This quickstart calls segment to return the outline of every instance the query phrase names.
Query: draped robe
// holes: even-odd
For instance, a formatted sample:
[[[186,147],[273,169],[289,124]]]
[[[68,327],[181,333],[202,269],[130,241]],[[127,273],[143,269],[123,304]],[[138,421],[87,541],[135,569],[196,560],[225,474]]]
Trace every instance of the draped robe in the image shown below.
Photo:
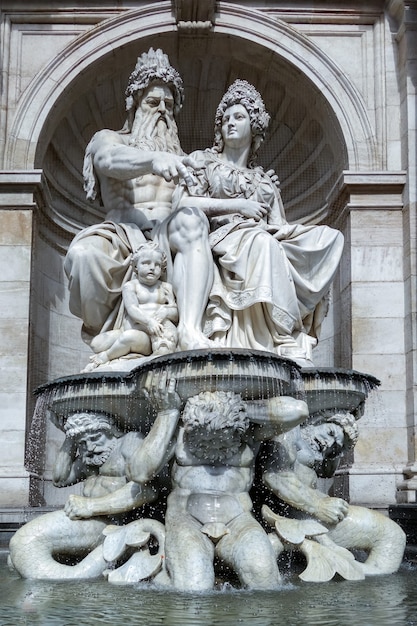
[[[224,199],[240,197],[268,204],[270,209],[266,218],[259,221],[234,214],[211,217],[209,240],[215,267],[215,275],[204,320],[204,333],[228,347],[258,349],[278,352],[278,347],[303,332],[316,338],[327,309],[327,296],[341,257],[343,246],[343,234],[325,225],[291,225],[286,221],[279,190],[261,168],[241,168],[222,161],[213,149],[191,153],[201,168],[193,172],[197,184],[188,188],[188,195]]]

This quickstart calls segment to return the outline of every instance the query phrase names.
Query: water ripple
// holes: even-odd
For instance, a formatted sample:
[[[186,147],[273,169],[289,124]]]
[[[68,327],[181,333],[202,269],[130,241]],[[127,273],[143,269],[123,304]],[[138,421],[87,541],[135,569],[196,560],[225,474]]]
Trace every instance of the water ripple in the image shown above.
[[[303,583],[299,580],[285,585],[279,592],[254,592],[227,590],[205,594],[183,594],[171,591],[151,589],[144,585],[135,587],[113,586],[104,581],[80,582],[46,582],[22,580],[4,566],[0,567],[0,626],[121,626],[140,624],[144,626],[339,626],[417,626],[417,565],[401,567],[400,572],[394,575],[371,578],[361,582],[336,580],[323,584]]]

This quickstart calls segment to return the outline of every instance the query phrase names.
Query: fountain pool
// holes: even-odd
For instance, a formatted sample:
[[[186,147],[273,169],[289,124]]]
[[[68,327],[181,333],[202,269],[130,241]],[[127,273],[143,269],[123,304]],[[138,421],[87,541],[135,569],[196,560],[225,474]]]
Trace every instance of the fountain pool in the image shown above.
[[[305,583],[291,576],[285,577],[282,589],[272,592],[252,592],[227,589],[227,593],[192,594],[156,589],[141,585],[135,587],[110,585],[104,580],[68,582],[48,582],[23,579],[7,569],[5,551],[0,559],[0,622],[2,626],[109,626],[132,624],[178,626],[277,626],[283,624],[287,626],[411,626],[417,625],[417,559],[407,558],[397,573],[386,576],[379,576],[356,582],[335,579],[325,584]]]

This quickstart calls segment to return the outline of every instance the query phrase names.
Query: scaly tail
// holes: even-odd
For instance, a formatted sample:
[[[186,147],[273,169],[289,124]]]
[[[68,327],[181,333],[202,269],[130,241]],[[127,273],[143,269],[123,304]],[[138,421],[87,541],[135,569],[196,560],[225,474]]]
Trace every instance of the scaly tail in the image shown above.
[[[21,527],[10,540],[10,563],[22,577],[31,579],[48,580],[72,580],[99,577],[105,569],[107,564],[102,555],[102,548],[101,544],[104,540],[102,533],[107,524],[97,519],[75,520],[70,520],[62,509],[38,517]],[[67,565],[60,563],[53,556],[57,554],[75,556],[85,554],[86,551],[90,552],[76,565]]]

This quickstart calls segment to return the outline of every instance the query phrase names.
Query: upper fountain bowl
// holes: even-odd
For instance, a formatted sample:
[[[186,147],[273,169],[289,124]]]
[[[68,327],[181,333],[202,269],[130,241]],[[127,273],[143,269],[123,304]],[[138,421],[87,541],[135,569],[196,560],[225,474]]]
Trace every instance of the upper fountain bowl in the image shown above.
[[[122,430],[148,430],[156,415],[149,401],[148,393],[164,379],[175,379],[177,392],[183,401],[204,391],[230,391],[240,394],[245,401],[256,401],[282,395],[302,397],[302,381],[299,367],[290,359],[282,358],[268,352],[233,349],[212,349],[176,353],[149,359],[129,372],[92,372],[60,378],[37,389],[38,402],[48,410],[54,423],[62,430],[68,416],[80,411],[104,412],[113,416]]]

